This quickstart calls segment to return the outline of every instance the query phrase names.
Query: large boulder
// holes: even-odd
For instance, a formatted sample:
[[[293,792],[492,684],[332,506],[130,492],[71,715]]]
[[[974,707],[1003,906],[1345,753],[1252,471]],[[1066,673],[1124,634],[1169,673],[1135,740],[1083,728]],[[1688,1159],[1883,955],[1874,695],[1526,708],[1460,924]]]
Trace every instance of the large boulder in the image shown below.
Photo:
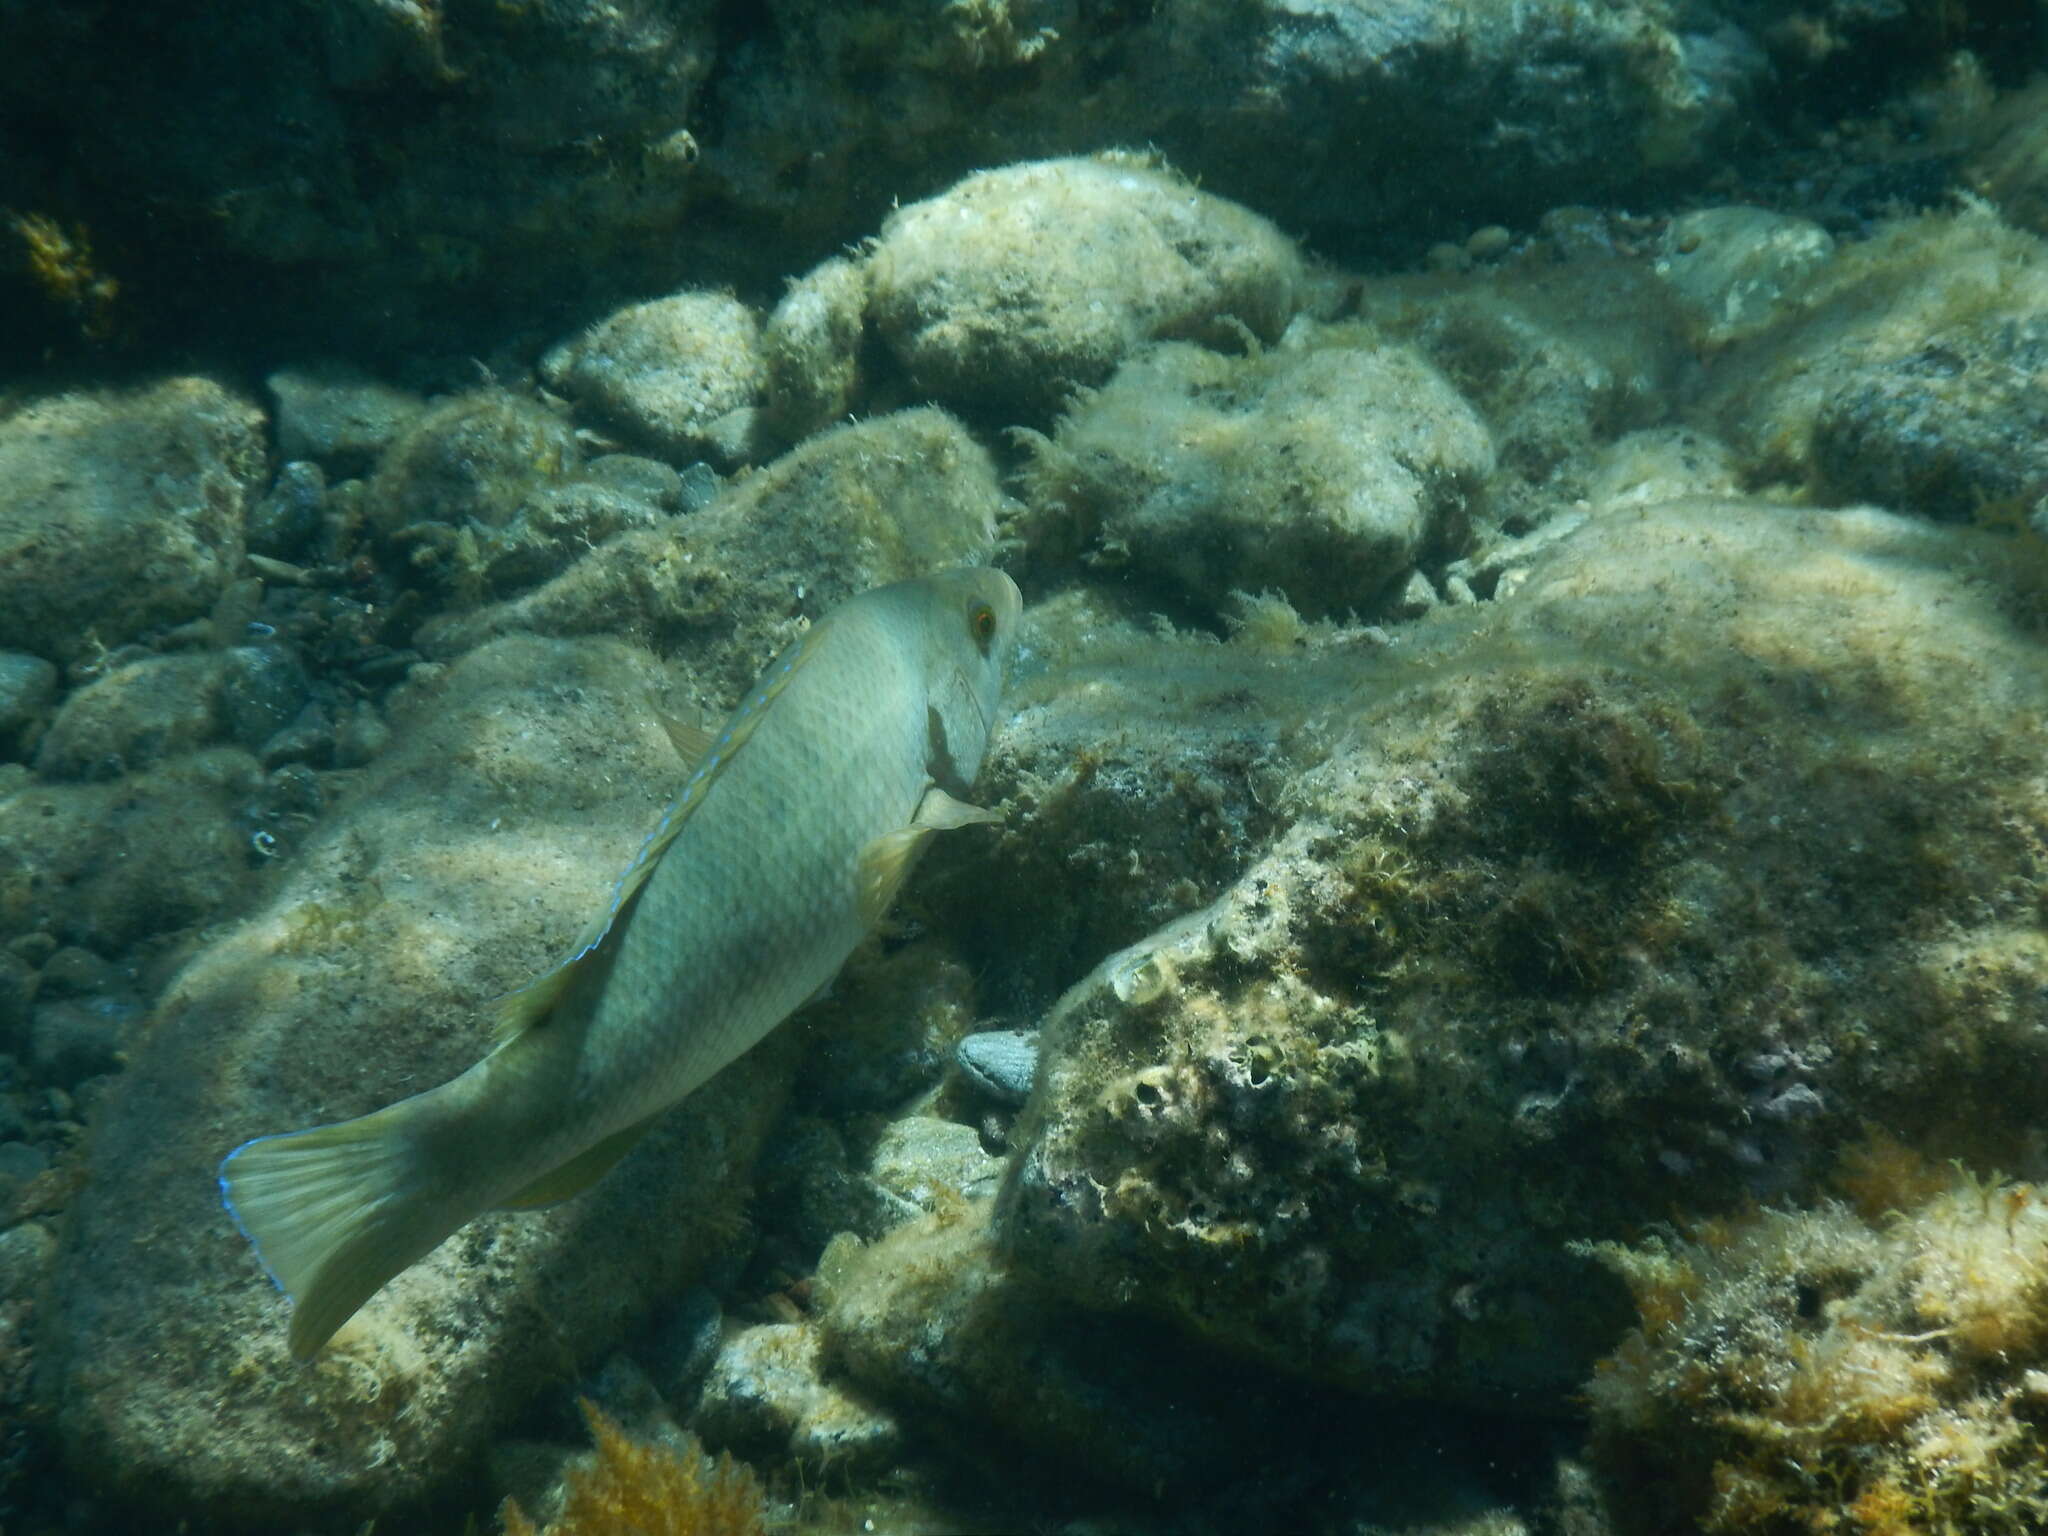
[[[2025,601],[1983,580],[1998,543],[1873,512],[1804,513],[1736,500],[1611,509],[1500,580],[1498,601],[1436,613],[1368,663],[1332,675],[1316,727],[1329,755],[1286,794],[1294,822],[1223,894],[1100,964],[1051,1011],[1000,1217],[1000,1241],[1025,1269],[1090,1307],[1135,1307],[1279,1370],[1368,1391],[1505,1406],[1561,1403],[1626,1318],[1619,1289],[1564,1245],[1813,1190],[1844,1136],[1868,1118],[1927,1148],[2012,1167],[2039,1115],[2027,1086],[2048,1066],[2040,945],[2016,940],[2039,923],[2036,833],[2048,816],[2038,771],[2048,686],[2037,639],[2012,622]]]

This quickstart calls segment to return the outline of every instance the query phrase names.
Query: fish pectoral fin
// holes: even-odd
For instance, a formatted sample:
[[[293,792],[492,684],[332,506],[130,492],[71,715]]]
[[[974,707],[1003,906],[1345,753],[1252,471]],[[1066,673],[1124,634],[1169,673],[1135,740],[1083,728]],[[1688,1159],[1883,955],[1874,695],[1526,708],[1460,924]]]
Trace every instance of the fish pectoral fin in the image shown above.
[[[913,827],[931,831],[951,830],[968,825],[1003,822],[1004,812],[976,806],[956,798],[944,788],[935,785],[925,793],[913,818]]]
[[[873,839],[861,849],[857,873],[859,910],[863,923],[870,928],[878,924],[905,882],[925,841],[935,833],[975,824],[1002,821],[1002,813],[966,804],[935,785],[924,794],[910,825]]]
[[[657,717],[684,767],[692,772],[710,754],[717,739],[714,733],[700,725],[684,721],[657,710]]]
[[[500,1203],[498,1208],[526,1210],[548,1206],[567,1200],[592,1186],[622,1160],[647,1133],[656,1117],[650,1117],[607,1137],[542,1176]]]

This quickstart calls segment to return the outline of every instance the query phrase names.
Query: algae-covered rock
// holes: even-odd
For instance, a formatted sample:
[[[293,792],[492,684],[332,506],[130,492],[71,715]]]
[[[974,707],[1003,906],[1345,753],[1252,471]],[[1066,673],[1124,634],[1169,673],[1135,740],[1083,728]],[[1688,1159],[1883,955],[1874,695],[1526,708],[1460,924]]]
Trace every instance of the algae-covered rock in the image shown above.
[[[1499,470],[1485,497],[1493,523],[1529,526],[1551,515],[1558,500],[1582,495],[1592,455],[1615,435],[1663,423],[1673,408],[1683,353],[1680,306],[1643,263],[1600,248],[1562,261],[1534,256],[1474,273],[1395,277],[1368,285],[1360,297],[1360,314],[1389,336],[1417,348],[1481,415],[1493,437]]]
[[[1154,1497],[1207,1500],[1234,1483],[1272,1478],[1267,1497],[1283,1505],[1290,1491],[1285,1459],[1309,1446],[1316,1399],[1222,1358],[1207,1356],[1140,1324],[1078,1312],[1027,1278],[1014,1275],[989,1237],[987,1202],[954,1201],[865,1248],[850,1237],[837,1240],[820,1264],[818,1281],[826,1301],[819,1325],[827,1370],[904,1415],[907,1424],[955,1434],[963,1419],[991,1425],[1003,1438],[1052,1458],[1055,1464]]]
[[[652,659],[614,640],[503,639],[408,685],[392,704],[394,743],[365,773],[358,792],[286,865],[267,907],[200,948],[159,998],[148,1036],[95,1130],[91,1181],[72,1213],[40,1359],[71,1473],[120,1503],[275,1530],[339,1518],[352,1524],[419,1497],[466,1459],[572,1356],[601,1354],[652,1300],[681,1286],[733,1235],[748,1168],[788,1076],[785,1046],[768,1044],[664,1122],[602,1186],[550,1212],[483,1217],[384,1289],[311,1366],[294,1366],[285,1349],[286,1306],[219,1204],[213,1168],[243,1138],[365,1112],[463,1069],[489,1047],[488,1003],[557,959],[587,922],[671,790],[679,764],[644,701],[661,679]]]
[[[1843,1170],[1854,1204],[1830,1199],[1809,1210],[1773,1208],[1701,1226],[1684,1239],[1601,1245],[1596,1254],[1627,1281],[1642,1319],[1587,1384],[1597,1462],[1609,1480],[1620,1530],[1666,1532],[1677,1523],[1709,1533],[1826,1525],[1848,1511],[1868,1529],[1899,1521],[1957,1530],[2025,1530],[2048,1516],[2048,1462],[2036,1424],[2048,1401],[2048,1211],[2031,1185],[1976,1178],[1921,1162],[1895,1143],[1879,1141],[1855,1150]]]
[[[232,913],[248,889],[254,861],[247,811],[261,789],[262,773],[248,753],[215,747],[175,758],[143,772],[104,782],[28,784],[0,796],[0,937],[46,932],[113,956],[138,942]]]
[[[766,376],[764,409],[770,429],[793,443],[845,415],[855,400],[860,383],[859,350],[864,330],[868,292],[867,267],[842,258],[833,258],[794,281],[766,320],[761,340]]]
[[[1809,276],[1832,256],[1836,244],[1826,230],[1811,220],[1748,206],[1724,206],[1693,211],[1670,221],[1655,270],[1684,305],[1690,331],[1698,344],[1711,349],[1765,329]]]
[[[1091,1306],[1136,1307],[1277,1369],[1374,1391],[1462,1401],[1558,1401],[1618,1328],[1623,1304],[1563,1244],[1630,1232],[1648,1213],[1711,1212],[1811,1185],[1830,1145],[1865,1116],[1917,1142],[2009,1162],[2038,1118],[2025,1084],[2048,1065],[2037,1021],[2038,963],[1995,937],[2039,921],[2029,842],[2009,832],[2048,819],[2037,772],[2048,674],[1986,580],[1998,545],[1872,512],[1812,514],[1735,501],[1608,511],[1536,555],[1506,601],[1436,611],[1372,663],[1327,680],[1326,759],[1287,797],[1299,818],[1222,896],[1099,966],[1046,1019],[1037,1089],[1012,1138],[1021,1149],[1001,1207],[1001,1242],[1024,1269]]]
[[[379,454],[427,410],[427,404],[417,394],[390,384],[348,364],[331,360],[279,369],[264,380],[276,404],[276,438],[280,457],[287,461],[310,460],[337,474],[359,474],[369,467]]]
[[[1747,476],[1815,486],[1829,495],[1880,494],[1893,509],[1949,517],[1968,514],[1974,501],[2002,501],[2039,472],[2026,434],[2042,414],[2039,390],[2024,373],[2038,346],[2034,322],[2048,302],[2048,248],[1979,205],[1956,213],[1897,221],[1861,243],[1844,246],[1794,290],[1774,325],[1729,347],[1714,363],[1701,396],[1702,417],[1738,451]],[[2015,456],[2010,467],[1997,462],[2004,450]]]
[[[46,395],[0,417],[0,578],[0,644],[63,664],[151,629],[204,614],[242,564],[244,506],[266,470],[262,413],[254,404],[209,379],[184,376],[131,389]]]
[[[1840,380],[1815,417],[1812,445],[1814,474],[1832,496],[1858,498],[1951,521],[1994,520],[2015,523],[2029,514],[2048,521],[2048,318],[2036,311],[1991,317],[1933,333],[1910,352],[1872,360]]]
[[[98,678],[67,696],[43,738],[34,765],[44,777],[105,779],[151,767],[166,758],[205,745],[221,732],[220,690],[225,663],[216,653],[144,657]],[[241,743],[252,750],[262,739]]]
[[[712,1446],[743,1454],[788,1459],[809,1474],[871,1475],[888,1465],[901,1449],[902,1434],[892,1415],[824,1378],[820,1368],[821,1343],[817,1328],[807,1323],[761,1325],[741,1331],[724,1343],[707,1377],[692,1424]]]
[[[9,755],[19,751],[33,736],[57,695],[58,671],[54,664],[40,657],[17,651],[0,651],[0,755]]]
[[[1037,546],[1044,554],[1074,548],[1090,564],[1120,569],[1214,622],[1237,591],[1277,590],[1308,617],[1371,611],[1427,551],[1457,550],[1466,532],[1470,503],[1494,466],[1488,430],[1454,389],[1416,354],[1340,327],[1317,333],[1290,333],[1290,345],[1239,360],[1181,342],[1157,346],[1126,362],[1104,387],[1081,398],[1050,440],[1039,438],[1027,478]]]
[[[561,478],[575,469],[581,457],[571,427],[554,412],[511,391],[487,387],[438,402],[391,442],[368,485],[366,512],[371,527],[388,538],[421,524],[500,526],[510,522],[525,495],[535,486]]]
[[[420,636],[422,647],[438,655],[457,654],[493,636],[521,632],[560,635],[623,632],[665,652],[710,659],[719,679],[718,707],[730,707],[772,655],[797,634],[802,623],[862,589],[986,557],[1002,500],[988,455],[951,417],[924,408],[862,422],[820,435],[761,469],[699,514],[661,529],[620,534],[535,592],[477,613],[428,625]]]
[[[884,226],[870,265],[871,319],[918,385],[946,402],[1006,413],[1009,420],[1043,418],[1075,387],[1098,384],[1142,342],[1161,337],[1239,344],[1244,334],[1275,340],[1295,311],[1302,267],[1291,243],[1263,217],[1210,195],[1139,157],[1109,155],[1021,164],[975,174],[941,195],[895,212]]]
[[[728,468],[751,457],[752,414],[765,382],[759,325],[752,311],[729,293],[689,291],[619,309],[575,338],[551,350],[541,361],[542,377],[634,442],[679,461],[707,457]]]

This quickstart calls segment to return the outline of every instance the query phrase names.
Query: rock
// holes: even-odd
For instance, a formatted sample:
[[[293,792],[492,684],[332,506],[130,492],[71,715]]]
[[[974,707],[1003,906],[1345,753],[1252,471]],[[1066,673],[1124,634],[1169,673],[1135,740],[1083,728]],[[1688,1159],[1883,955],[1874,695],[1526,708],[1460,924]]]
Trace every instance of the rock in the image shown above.
[[[1740,490],[1740,476],[1731,450],[1717,439],[1687,427],[1661,427],[1628,433],[1609,444],[1594,463],[1588,487],[1588,499],[1596,508],[1624,504],[1646,504],[1689,497],[1730,497]]]
[[[276,404],[277,448],[287,461],[310,460],[338,476],[357,476],[367,471],[382,452],[428,409],[425,401],[412,392],[385,383],[348,364],[330,361],[278,369],[264,380]]]
[[[1253,358],[1233,359],[1187,344],[1162,344],[1129,361],[1107,385],[1075,405],[1050,440],[1038,438],[1026,482],[1040,548],[1080,547],[1080,558],[1158,587],[1160,597],[1211,619],[1222,613],[1233,591],[1275,589],[1311,618],[1372,609],[1386,601],[1425,551],[1457,549],[1465,536],[1471,500],[1494,466],[1488,429],[1449,385],[1411,350],[1376,345],[1352,329],[1335,328]]]
[[[2048,1463],[2031,1423],[2048,1393],[2041,1306],[2043,1258],[2048,1258],[2048,1214],[2031,1187],[1918,1162],[1898,1144],[1879,1141],[1856,1151],[1844,1171],[1855,1206],[1830,1199],[1809,1210],[1768,1209],[1746,1212],[1687,1239],[1599,1245],[1587,1251],[1628,1282],[1642,1320],[1585,1389],[1594,1422],[1593,1454],[1608,1483],[1616,1531],[1726,1530],[1758,1507],[1811,1527],[1842,1509],[1936,1508],[1959,1529],[1994,1527],[2040,1488]],[[1811,1467],[1836,1469],[1823,1490],[1804,1471]]]
[[[761,347],[765,372],[764,401],[767,424],[785,442],[796,443],[845,416],[856,401],[860,383],[859,352],[865,325],[868,290],[867,268],[844,258],[832,258],[796,280],[770,314],[762,330]]]
[[[2048,1062],[2035,1002],[2048,973],[2024,851],[2001,829],[2048,815],[2038,775],[2048,683],[2004,593],[1981,586],[1995,544],[1870,511],[1810,514],[1766,503],[1690,501],[1597,514],[1535,556],[1510,599],[1435,611],[1361,681],[1330,675],[1332,752],[1291,791],[1299,817],[1223,896],[1104,962],[1054,1009],[1041,1030],[1040,1084],[1011,1135],[1017,1154],[1000,1203],[1000,1242],[1026,1273],[1091,1307],[1134,1308],[1272,1369],[1379,1393],[1471,1403],[1562,1401],[1617,1329],[1621,1298],[1563,1252],[1566,1239],[1628,1234],[1653,1210],[1687,1221],[1815,1188],[1843,1126],[1881,1123],[1938,1157],[1960,1146],[2014,1167],[2038,1117],[2023,1089]]]
[[[927,1211],[958,1198],[978,1199],[993,1194],[1005,1164],[983,1150],[976,1128],[926,1115],[910,1115],[890,1122],[877,1141],[868,1161],[869,1176],[883,1189]]]
[[[39,978],[35,967],[18,955],[0,949],[0,1050],[16,1054],[25,1049],[30,1010],[39,989]]]
[[[574,0],[525,15],[495,15],[474,29],[412,4],[345,5],[316,18],[224,18],[203,5],[180,4],[161,34],[136,35],[117,18],[8,18],[0,89],[62,142],[97,144],[73,209],[97,230],[149,210],[188,233],[167,243],[137,237],[135,264],[121,264],[122,291],[153,311],[192,313],[190,340],[219,339],[217,310],[199,302],[193,270],[235,271],[234,294],[259,353],[301,356],[463,350],[472,327],[505,325],[508,310],[534,317],[674,268],[676,239],[696,190],[697,145],[686,129],[710,108],[699,90],[722,47],[709,6]],[[105,89],[108,50],[146,46],[152,68],[95,112],[81,104]],[[19,157],[26,208],[45,206],[62,157],[45,145]]]
[[[947,403],[1001,413],[1003,421],[1043,420],[1077,387],[1101,384],[1141,343],[1158,338],[1183,338],[1240,347],[1246,336],[1276,340],[1295,311],[1303,270],[1292,244],[1264,218],[1205,193],[1137,155],[1024,163],[975,174],[941,195],[899,210],[886,221],[870,265],[870,316],[917,386]]]
[[[475,530],[477,560],[482,566],[485,585],[495,594],[504,594],[548,580],[564,571],[578,556],[623,530],[659,528],[681,505],[681,476],[664,464],[630,455],[614,454],[597,459],[581,473],[536,487],[522,502],[514,518],[505,527]]]
[[[980,1032],[964,1037],[955,1048],[955,1060],[966,1077],[983,1092],[1005,1105],[1020,1105],[1028,1097],[1036,1077],[1038,1058],[1036,1031],[994,1030]]]
[[[829,1469],[850,1476],[869,1475],[891,1463],[901,1446],[901,1431],[892,1417],[823,1378],[820,1372],[820,1342],[817,1330],[807,1323],[761,1325],[746,1329],[727,1340],[710,1370],[693,1422],[708,1444],[752,1456],[786,1457],[812,1476]]]
[[[417,639],[429,656],[452,656],[496,635],[625,633],[696,664],[714,656],[716,714],[732,706],[779,648],[797,635],[804,621],[868,587],[987,557],[1002,499],[989,456],[951,417],[925,408],[864,421],[817,436],[740,483],[710,507],[672,526],[620,534],[532,593],[476,613],[428,623]]]
[[[1861,243],[1843,246],[1795,291],[1770,327],[1733,345],[1714,360],[1700,393],[1697,422],[1728,441],[1748,482],[1779,480],[1828,496],[1844,494],[1835,481],[1883,487],[1894,509],[1951,518],[1975,485],[1998,497],[2031,480],[2036,460],[2024,443],[2010,470],[1995,465],[1998,447],[2038,413],[2038,391],[2000,371],[2023,362],[2038,346],[2037,317],[2048,305],[2048,249],[2040,239],[2011,230],[1980,204],[1959,212],[1895,221]],[[1853,463],[1859,451],[1870,455],[1868,469]]]
[[[310,682],[297,656],[288,645],[237,646],[224,653],[219,698],[221,717],[231,740],[252,753],[297,717],[309,698]]]
[[[2037,314],[1995,317],[1936,332],[1908,354],[1872,360],[1842,379],[1822,403],[1813,425],[1813,471],[1830,499],[1860,499],[1949,521],[1986,521],[2018,526],[2030,515],[2048,519],[2048,320]]]
[[[1288,1442],[1302,1446],[1318,1395],[1292,1388],[1291,1403],[1274,1389],[1124,1318],[1114,1323],[1071,1308],[1008,1271],[988,1239],[986,1202],[927,1215],[868,1248],[849,1238],[836,1241],[819,1265],[818,1284],[826,1303],[819,1326],[827,1371],[908,1418],[948,1426],[977,1422],[1062,1464],[1154,1498],[1160,1488],[1177,1488],[1176,1500],[1209,1495],[1256,1465],[1263,1476],[1281,1476]]]
[[[69,663],[160,626],[203,615],[242,563],[244,506],[266,470],[262,414],[252,403],[206,378],[182,377],[126,391],[75,392],[36,399],[0,421],[0,481],[10,488],[0,511],[0,646]]]
[[[1597,8],[1572,0],[1452,8],[1409,0],[1360,5],[1257,3],[1132,11],[1019,0],[999,10],[955,8],[934,19],[897,13],[820,21],[818,30],[762,33],[719,83],[719,168],[736,201],[776,230],[816,229],[811,249],[826,247],[888,204],[966,172],[1064,144],[1150,144],[1208,192],[1242,201],[1343,259],[1413,253],[1494,220],[1521,227],[1550,206],[1711,175],[1735,137],[1801,108],[1801,92],[1773,88],[1771,61],[1752,33],[1715,15],[1629,3]],[[1844,62],[1865,93],[1922,66],[1879,45]]]
[[[334,723],[328,709],[317,699],[305,704],[286,725],[265,739],[257,753],[258,760],[266,770],[288,764],[310,764],[322,767],[328,766],[335,755],[336,735]]]
[[[1654,269],[1680,299],[1697,345],[1712,349],[1766,329],[1808,277],[1832,257],[1836,244],[1826,230],[1812,220],[1747,206],[1725,206],[1692,211],[1670,221]]]
[[[962,944],[983,997],[1002,997],[1020,1011],[1048,1007],[1073,975],[1225,888],[1286,823],[1277,810],[1299,770],[1318,755],[1312,722],[1380,644],[1366,632],[1302,625],[1282,646],[1261,645],[1249,630],[1222,646],[1203,633],[1165,633],[1077,591],[1027,609],[1006,705],[1011,716],[993,740],[977,786],[977,799],[1008,808],[990,848],[934,845],[904,897],[905,907]],[[960,1033],[974,1019],[971,996],[962,1000]]]
[[[326,478],[318,464],[305,460],[291,460],[282,465],[271,487],[249,511],[247,538],[250,553],[287,561],[302,555],[322,531],[325,508]]]
[[[486,387],[440,401],[391,442],[369,481],[365,511],[371,527],[388,539],[417,524],[498,527],[510,522],[530,490],[573,472],[581,458],[571,427],[548,409],[507,390]]]
[[[57,694],[58,672],[54,664],[40,657],[21,652],[0,652],[0,747],[22,742],[49,709]]]
[[[1493,523],[1534,527],[1555,513],[1559,500],[1577,498],[1599,444],[1633,428],[1649,428],[1667,419],[1676,404],[1684,346],[1679,304],[1642,263],[1604,250],[1562,261],[1529,251],[1519,260],[1462,277],[1393,277],[1368,285],[1360,297],[1360,315],[1388,335],[1411,343],[1473,405],[1492,432],[1499,471],[1482,498]]]
[[[916,1215],[920,1207],[909,1198],[886,1189],[855,1165],[845,1137],[836,1124],[814,1116],[799,1116],[781,1125],[757,1172],[758,1203],[775,1228],[805,1253],[817,1253],[839,1232],[849,1231],[866,1238],[878,1237]]]
[[[392,696],[393,743],[282,871],[263,910],[210,936],[175,976],[91,1140],[92,1177],[72,1209],[40,1351],[69,1464],[107,1500],[276,1530],[340,1517],[350,1524],[419,1499],[473,1456],[571,1357],[603,1358],[642,1309],[686,1284],[735,1232],[737,1203],[790,1071],[788,1046],[772,1040],[656,1129],[625,1164],[583,1197],[543,1212],[485,1216],[394,1282],[309,1366],[293,1367],[285,1352],[286,1306],[218,1203],[212,1169],[238,1139],[366,1111],[466,1067],[489,1046],[488,1002],[554,962],[638,843],[674,781],[674,750],[642,702],[659,674],[653,659],[614,640],[548,641],[520,637],[487,646]]]
[[[747,443],[730,441],[722,420],[757,403],[765,380],[758,322],[749,308],[728,294],[698,289],[619,309],[575,339],[553,348],[542,360],[541,373],[552,387],[570,395],[604,422],[640,445],[680,461],[709,456],[726,469],[747,460]]]
[[[49,1273],[58,1246],[57,1241],[46,1226],[30,1220],[0,1233],[0,1302],[21,1300],[33,1296]]]
[[[88,1078],[120,1069],[129,1043],[141,1022],[141,1010],[135,1005],[106,997],[84,1000],[61,1000],[38,1005],[32,1014],[28,1059],[41,1081],[71,1090]]]
[[[827,996],[804,1010],[810,1041],[800,1081],[801,1101],[841,1120],[854,1116],[891,1116],[940,1083],[951,1043],[972,1025],[978,988],[975,973],[943,944],[913,944],[892,948],[864,948],[851,956]],[[975,851],[985,863],[991,847],[985,838]]]
[[[650,1381],[671,1409],[680,1414],[692,1404],[722,1345],[722,1312],[716,1296],[704,1285],[689,1287],[659,1312],[638,1355]]]
[[[39,774],[50,779],[108,779],[154,767],[167,759],[215,740],[221,731],[220,695],[224,664],[219,654],[199,653],[146,657],[103,676],[68,695],[42,740],[34,763]]]
[[[57,948],[43,963],[39,977],[39,991],[49,998],[81,999],[112,992],[120,987],[120,977],[116,968],[90,950],[76,945]]]
[[[137,941],[222,917],[237,904],[249,877],[251,849],[243,811],[262,785],[254,760],[234,749],[215,748],[177,758],[119,782],[36,784],[0,800],[0,938],[46,927],[67,941],[117,956]]]

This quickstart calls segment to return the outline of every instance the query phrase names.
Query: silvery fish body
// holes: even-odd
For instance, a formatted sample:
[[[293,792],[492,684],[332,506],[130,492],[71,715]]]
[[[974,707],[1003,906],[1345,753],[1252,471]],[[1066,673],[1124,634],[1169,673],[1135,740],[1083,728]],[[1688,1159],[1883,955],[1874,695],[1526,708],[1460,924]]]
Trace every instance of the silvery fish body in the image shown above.
[[[842,604],[778,657],[716,737],[613,892],[607,909],[570,959],[505,1001],[498,1049],[450,1082],[353,1121],[249,1141],[222,1162],[223,1198],[294,1305],[293,1351],[310,1355],[385,1282],[488,1208],[547,1204],[585,1188],[625,1154],[651,1120],[744,1052],[825,985],[879,917],[930,834],[992,817],[963,803],[988,741],[1021,607],[1015,584],[999,572],[974,568],[874,590]]]

